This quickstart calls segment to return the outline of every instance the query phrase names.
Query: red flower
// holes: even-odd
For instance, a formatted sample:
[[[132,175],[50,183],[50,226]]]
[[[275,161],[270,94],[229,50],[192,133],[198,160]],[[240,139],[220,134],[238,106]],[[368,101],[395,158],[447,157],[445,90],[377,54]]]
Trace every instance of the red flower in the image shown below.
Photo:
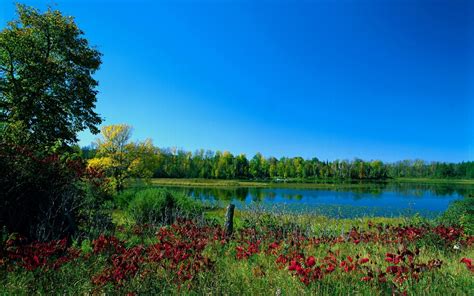
[[[288,270],[289,269],[291,271],[301,269],[301,267],[300,263],[295,260],[291,260],[290,263]]]
[[[474,272],[474,266],[472,264],[472,259],[468,258],[462,258],[460,262],[465,264],[469,271]]]
[[[397,266],[388,266],[386,270],[387,273],[392,273],[394,274],[398,272],[399,271],[399,267]]]
[[[359,260],[359,264],[363,264],[368,262],[370,260],[367,258],[362,258]]]
[[[309,284],[309,279],[307,277],[304,277],[300,278],[300,281],[306,285],[307,287]]]
[[[460,262],[463,263],[467,264],[465,265],[467,266],[471,266],[472,264],[472,259],[468,258],[462,258]]]
[[[306,266],[311,267],[315,265],[315,258],[312,256],[311,256],[307,258],[306,262]]]
[[[372,280],[372,277],[368,276],[366,276],[362,278],[361,281],[368,281]]]
[[[269,245],[269,249],[275,249],[279,247],[279,244],[276,242],[274,242]]]

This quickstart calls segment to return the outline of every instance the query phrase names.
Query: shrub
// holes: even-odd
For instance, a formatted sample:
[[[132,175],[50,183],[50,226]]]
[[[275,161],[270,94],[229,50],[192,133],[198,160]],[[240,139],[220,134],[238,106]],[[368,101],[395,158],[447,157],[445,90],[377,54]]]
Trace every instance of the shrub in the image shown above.
[[[439,219],[439,222],[448,225],[456,225],[463,226],[466,233],[472,235],[474,234],[474,196],[467,196],[462,199],[452,202],[448,208]]]
[[[100,174],[89,174],[82,160],[71,153],[56,154],[26,146],[9,144],[2,141],[0,145],[0,227],[4,227],[9,233],[17,233],[30,239],[43,241],[59,239],[75,234],[81,224],[90,226],[90,218],[95,216],[99,213],[98,209],[103,203],[102,196],[98,195],[100,184]]]
[[[75,184],[80,179],[81,169],[80,161],[63,159],[56,155],[48,155],[34,152],[27,148],[1,143],[0,151],[0,225],[5,226],[9,232],[16,232],[30,238],[42,240],[58,239],[63,236],[73,233],[76,228],[76,216],[82,193],[80,189]]]
[[[181,194],[171,192],[165,189],[155,188],[146,188],[148,189],[137,190],[133,199],[129,202],[128,211],[137,224],[169,224],[176,220],[176,218],[192,218],[201,214],[204,208],[197,202]]]
[[[129,204],[135,197],[135,196],[139,190],[132,188],[130,189],[124,190],[115,194],[114,193],[113,200],[114,204],[117,208],[121,209],[126,210]]]
[[[79,231],[78,236],[85,238],[93,238],[98,236],[99,234],[106,233],[114,228],[111,217],[111,213],[113,208],[113,204],[110,197],[103,188],[90,182],[81,182],[80,186],[83,193],[83,197],[78,212],[78,229]]]

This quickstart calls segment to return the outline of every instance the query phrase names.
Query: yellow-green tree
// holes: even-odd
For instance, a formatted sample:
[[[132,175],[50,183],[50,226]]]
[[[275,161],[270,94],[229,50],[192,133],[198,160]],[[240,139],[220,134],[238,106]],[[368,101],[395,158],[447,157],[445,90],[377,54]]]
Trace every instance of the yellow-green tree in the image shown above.
[[[97,169],[103,170],[111,179],[115,190],[119,191],[123,189],[125,180],[130,177],[141,177],[147,178],[152,176],[153,172],[153,168],[157,161],[155,150],[151,140],[148,139],[142,142],[130,142],[132,131],[132,126],[123,124],[112,125],[101,127],[101,138],[96,140],[97,150],[96,158],[89,160],[88,165]]]

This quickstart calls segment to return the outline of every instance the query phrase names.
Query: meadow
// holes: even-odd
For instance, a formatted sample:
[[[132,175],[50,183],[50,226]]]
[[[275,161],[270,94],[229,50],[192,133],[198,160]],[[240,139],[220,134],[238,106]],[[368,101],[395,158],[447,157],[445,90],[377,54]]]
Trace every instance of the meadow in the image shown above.
[[[436,219],[427,219],[419,216],[391,218],[373,217],[350,219],[335,219],[319,215],[287,213],[256,208],[236,212],[234,220],[234,232],[227,236],[223,228],[226,209],[206,206],[185,196],[158,188],[134,188],[115,195],[113,200],[112,225],[93,236],[42,242],[23,242],[21,237],[11,235],[2,237],[0,264],[2,294],[116,294],[131,295],[154,294],[164,295],[171,294],[194,295],[210,294],[275,295],[327,294],[336,295],[358,294],[363,295],[432,295],[448,294],[468,295],[473,288],[474,267],[471,262],[474,257],[474,240],[472,225],[459,226],[459,216],[472,213],[473,199],[469,197],[452,205],[444,215]]]

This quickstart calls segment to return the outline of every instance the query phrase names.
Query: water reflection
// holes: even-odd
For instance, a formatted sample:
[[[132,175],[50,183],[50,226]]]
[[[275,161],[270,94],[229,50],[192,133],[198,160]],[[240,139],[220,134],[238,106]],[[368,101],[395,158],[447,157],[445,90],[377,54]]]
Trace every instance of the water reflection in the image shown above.
[[[452,201],[474,193],[474,185],[452,184],[423,184],[384,182],[382,183],[374,183],[342,184],[330,189],[306,189],[299,185],[294,188],[288,187],[255,188],[237,187],[230,188],[202,187],[168,187],[171,189],[183,192],[199,200],[213,202],[221,202],[228,203],[232,201],[238,205],[244,206],[252,203],[272,206],[282,204],[292,207],[305,207],[309,209],[321,208],[330,206],[349,207],[360,207],[359,211],[367,213],[377,208],[383,209],[390,215],[403,211],[423,212],[427,211],[440,212],[444,211]]]

